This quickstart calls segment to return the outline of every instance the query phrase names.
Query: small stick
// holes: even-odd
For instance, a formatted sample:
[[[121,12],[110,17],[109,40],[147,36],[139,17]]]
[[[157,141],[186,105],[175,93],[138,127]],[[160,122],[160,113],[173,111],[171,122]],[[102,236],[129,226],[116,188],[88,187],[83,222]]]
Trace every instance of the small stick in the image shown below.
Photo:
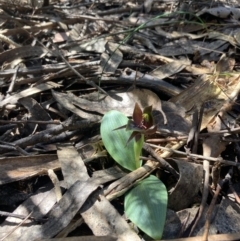
[[[21,222],[15,227],[7,234],[3,237],[0,241],[2,241],[8,237],[10,235],[19,227],[24,223],[25,223],[27,219],[31,216],[32,212],[30,212],[25,218],[25,219],[21,221],[23,222]]]
[[[201,155],[196,154],[186,153],[181,151],[175,150],[171,148],[164,147],[152,144],[148,144],[149,146],[160,149],[168,151],[174,153],[179,154],[193,158],[199,159],[212,161],[217,162],[218,162],[222,163],[226,165],[235,166],[239,167],[240,165],[240,164],[232,161],[224,160],[220,157],[220,158],[209,157]]]
[[[160,156],[156,153],[154,151],[149,144],[145,143],[144,142],[143,149],[145,150],[151,154],[161,165],[163,167],[167,170],[178,180],[179,178],[179,173],[177,173],[175,169],[173,169],[171,165],[167,162]]]
[[[17,145],[13,143],[5,142],[0,140],[0,148],[2,148],[8,150],[18,151],[21,155],[26,156],[32,155],[30,154]],[[4,145],[1,145],[2,144]]]
[[[217,198],[221,190],[221,186],[218,184],[217,183],[217,188],[215,192],[210,205],[206,215],[206,221],[204,227],[204,232],[202,237],[202,241],[208,241],[208,236],[211,219],[211,217],[214,207],[214,206],[217,200]]]
[[[3,216],[12,217],[21,219],[25,219],[27,217],[25,216],[13,213],[6,212],[4,211],[0,211],[0,215]],[[28,219],[38,222],[44,222],[48,220],[43,218],[44,219],[35,218],[30,216],[29,215]]]
[[[23,46],[15,42],[9,38],[2,34],[0,34],[0,40],[2,40],[2,41],[12,45],[16,47],[20,47]]]
[[[108,96],[108,93],[102,89],[102,88],[97,85],[92,81],[87,80],[83,75],[82,75],[70,64],[69,63],[64,57],[60,51],[57,45],[52,42],[53,45],[58,52],[59,55],[66,64],[75,74],[86,82],[86,84],[90,85],[95,88],[99,90],[98,91],[102,92],[103,93]]]
[[[62,197],[61,186],[60,188],[60,183],[57,176],[52,169],[49,169],[47,172],[49,177],[51,180],[54,186],[56,198],[57,200],[58,203]]]
[[[13,91],[16,81],[17,74],[20,67],[18,64],[17,68],[16,68],[10,84],[8,89],[6,97],[9,97],[10,95]]]
[[[42,124],[61,124],[61,122],[59,121],[46,121],[30,120],[20,120],[16,121],[6,120],[0,120],[0,123],[3,124],[9,123],[12,124],[27,123]]]
[[[232,168],[231,168],[223,180],[219,181],[219,184],[218,182],[217,187],[213,197],[210,205],[207,212],[206,217],[206,221],[204,227],[204,232],[202,236],[202,241],[208,241],[208,237],[209,229],[211,221],[211,217],[214,207],[215,204],[217,200],[217,198],[221,190],[225,183],[229,183],[231,182],[232,172]]]

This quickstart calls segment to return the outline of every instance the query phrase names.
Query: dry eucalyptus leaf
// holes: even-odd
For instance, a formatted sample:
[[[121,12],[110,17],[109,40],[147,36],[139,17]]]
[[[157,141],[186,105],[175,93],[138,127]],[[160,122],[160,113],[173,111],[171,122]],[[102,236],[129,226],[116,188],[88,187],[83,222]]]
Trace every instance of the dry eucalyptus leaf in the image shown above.
[[[217,64],[216,67],[216,72],[219,73],[227,71],[232,71],[235,65],[235,59],[227,56],[224,54],[220,59]]]
[[[60,165],[56,155],[54,154],[46,154],[48,155],[42,154],[44,155],[29,156],[5,157],[0,159],[0,184],[4,184],[28,178],[41,174],[44,170],[49,169],[53,169],[55,170],[60,168]]]
[[[223,235],[221,238],[216,235],[211,237],[215,237],[216,238],[211,238],[210,239],[211,235],[209,235],[209,240],[237,240],[239,239],[240,227],[240,217],[239,213],[240,211],[239,206],[238,204],[233,202],[227,198],[223,198],[220,204],[217,204],[213,211],[213,215],[212,216],[214,217],[211,222],[209,229],[209,234],[219,234],[219,233]],[[202,236],[202,235],[204,231],[204,226],[206,215],[207,209],[205,209],[204,212],[205,214],[201,219],[194,232],[193,231],[193,236]],[[232,238],[231,235],[235,235]]]
[[[138,71],[133,70],[129,68],[127,68],[121,73],[120,78],[122,82],[123,80],[123,83],[130,83],[134,84],[136,83],[136,81],[139,86],[143,85],[144,86],[148,86],[160,91],[164,93],[169,96],[174,96],[178,94],[183,90],[178,87],[173,85],[168,82],[153,76],[149,74],[144,74]]]
[[[202,125],[201,129],[205,127],[210,120],[219,110],[223,104],[224,102],[224,98],[223,100],[221,95],[220,97],[221,91],[221,90],[215,82],[208,80],[210,79],[206,76],[201,77],[203,78],[198,78],[193,85],[188,88],[178,95],[170,99],[170,101],[183,107],[187,111],[191,111],[192,113],[195,108],[200,109],[201,105],[207,101],[211,100],[211,104],[208,109],[205,110],[205,113],[203,117]],[[191,113],[187,113],[186,116],[188,119]]]
[[[191,123],[188,119],[186,119],[185,107],[184,109],[181,105],[175,104],[170,102],[162,101],[162,108],[164,113],[165,113],[167,121],[167,124],[164,124],[164,120],[162,115],[157,111],[153,111],[153,114],[155,122],[159,131],[162,132],[169,133],[173,133],[183,135],[189,134],[188,133],[190,129]]]
[[[70,144],[71,145],[65,144],[61,144],[57,145],[57,154],[61,165],[61,169],[63,174],[65,183],[67,184],[67,188],[74,184],[77,180],[86,181],[89,179],[89,175],[88,175],[86,167],[83,162],[82,159],[76,149]]]
[[[58,43],[66,41],[68,38],[67,33],[65,32],[58,32],[60,33],[56,33],[53,38],[53,41],[54,43]]]
[[[108,42],[105,46],[106,51],[101,55],[101,60],[100,65],[101,63],[102,71],[105,73],[114,73],[117,69],[118,68],[120,63],[122,62],[123,56],[122,52],[112,44],[110,43],[112,42]]]
[[[34,87],[26,89],[18,93],[12,95],[4,99],[0,104],[0,108],[8,104],[17,104],[19,99],[22,99],[20,98],[31,96],[37,93],[47,90],[55,88],[62,86],[56,83],[48,81],[50,82],[46,83],[40,84]]]
[[[132,116],[133,110],[136,102],[137,102],[142,110],[147,106],[153,106],[153,113],[156,124],[159,130],[163,130],[167,132],[180,132],[185,134],[189,131],[190,123],[184,119],[185,114],[184,109],[179,106],[172,103],[161,101],[157,95],[153,92],[149,90],[145,89],[134,89],[134,90],[127,92],[120,93],[116,92],[109,92],[109,96],[102,95],[97,92],[92,93],[81,98],[76,96],[71,93],[64,94],[59,92],[53,91],[54,99],[57,95],[57,99],[59,103],[64,102],[63,105],[67,103],[71,104],[73,106],[77,106],[80,108],[74,107],[74,113],[79,113],[82,118],[84,115],[84,110],[87,111],[86,114],[90,119],[91,114],[90,112],[96,112],[103,115],[107,112],[111,110],[117,110],[128,116]],[[166,118],[167,122],[165,126],[164,121],[164,112],[166,112]],[[164,111],[163,113],[162,108]]]
[[[75,41],[78,40],[81,36],[82,30],[83,32],[84,24],[82,23],[78,23],[74,24],[72,29],[70,30],[68,34],[69,36],[69,40]]]
[[[67,93],[67,94],[54,91],[52,91],[52,94],[55,100],[66,109],[74,113],[82,118],[86,119],[90,119],[90,118],[95,121],[99,121],[101,116],[95,115],[91,113],[86,112],[76,107],[75,105],[78,105],[74,102],[77,102],[76,99],[78,100],[78,98],[74,95],[71,93]]]
[[[234,34],[234,37],[238,44],[239,46],[240,44],[240,31],[236,31]]]
[[[203,148],[203,155],[209,157],[219,157],[219,156],[226,148],[227,142],[223,142],[220,136],[218,135],[210,135],[210,136],[204,139],[203,142],[202,146]],[[221,130],[222,122],[223,121],[217,115],[214,119],[208,123],[207,128],[208,132],[210,133],[212,132]],[[215,163],[215,167],[212,168],[213,185],[216,187],[219,180],[219,175],[220,167],[215,168],[217,163]],[[219,113],[220,114],[222,118],[223,113]],[[206,162],[205,159],[204,162]]]
[[[217,38],[217,36],[215,36],[216,39],[220,39],[221,40],[217,40],[210,43],[208,42],[204,42],[191,40],[183,41],[183,43],[177,43],[171,46],[165,46],[161,49],[158,52],[162,54],[166,56],[174,55],[172,56],[187,54],[194,54],[197,52],[198,52],[202,55],[206,54],[218,49],[227,42],[231,41],[231,38],[228,37],[225,37],[226,35],[221,34],[221,38]],[[208,35],[210,36],[212,39],[212,35]]]
[[[151,11],[153,3],[153,0],[145,0],[144,3],[144,9],[146,13],[149,13]]]
[[[208,49],[208,47],[209,43],[198,41],[181,39],[169,44],[164,45],[161,49],[158,49],[159,54],[163,55],[164,56],[176,56],[180,55],[193,54],[197,51],[201,50],[202,49]],[[213,50],[209,50],[210,53]]]
[[[2,26],[6,23],[8,15],[10,17],[4,10],[0,9],[0,26]]]
[[[111,236],[100,236],[90,235],[86,235],[88,236],[83,236],[71,237],[69,241],[120,241],[117,237]],[[58,236],[54,238],[55,240],[56,241],[63,241],[65,240],[60,237],[62,236],[58,237]],[[66,241],[68,241],[69,237],[65,238]],[[45,240],[48,241],[53,241],[51,240]]]
[[[105,183],[109,182],[113,180],[119,179],[128,174],[122,170],[119,166],[115,166],[105,169],[93,172],[92,177],[100,180],[101,178],[101,183]]]
[[[234,46],[238,44],[238,43],[234,37],[232,36],[234,32],[234,30],[232,29],[226,29],[225,31],[221,32],[213,31],[208,34],[208,39],[217,39],[219,40],[211,43],[210,44],[209,49],[214,48],[212,49],[217,49],[221,47],[223,44],[228,43]]]
[[[131,229],[127,223],[109,202],[105,197],[101,196],[101,201],[98,201],[99,193],[97,193],[86,201],[80,212],[85,221],[85,222],[96,236],[100,236],[115,235],[120,236],[124,234],[125,240],[132,240],[141,241],[137,234],[133,231]],[[87,170],[83,162],[76,149],[70,145],[58,145],[58,154],[64,176],[64,180],[69,188],[72,185],[78,180],[83,181],[90,182],[90,178],[87,172]],[[96,178],[95,180],[99,181],[104,179]]]
[[[98,184],[97,180],[90,179],[85,182],[78,181],[73,184],[65,193],[62,198],[51,210],[48,214],[48,219],[45,223],[37,225],[33,225],[28,228],[22,235],[18,240],[24,241],[27,240],[35,240],[54,237],[57,234],[70,223],[73,218],[88,198],[90,194],[94,192],[98,188],[99,184]]]
[[[71,100],[73,104],[78,106],[83,109],[89,111],[94,111],[104,115],[106,112],[114,109],[120,111],[124,114],[128,116],[132,116],[133,110],[136,102],[138,103],[141,109],[143,109],[147,106],[152,105],[153,109],[160,110],[161,106],[161,102],[158,96],[153,92],[147,89],[135,89],[131,91],[122,90],[124,92],[114,91],[108,91],[109,96],[102,95],[97,92],[94,92],[88,95],[83,96],[83,98],[77,97],[72,94],[67,95],[71,96]]]
[[[219,74],[215,75],[204,75],[196,80],[194,84],[179,94],[170,99],[170,101],[180,105],[186,109],[189,113],[186,114],[186,117],[196,109],[200,109],[201,105],[208,101],[208,104],[205,109],[201,126],[201,129],[205,128],[210,120],[226,105],[231,106],[232,102],[237,96],[240,90],[240,86],[239,81],[240,75],[237,73],[229,73],[230,77],[226,75],[221,76],[221,83],[220,81]],[[234,63],[234,59],[226,58],[227,65],[223,63],[221,66],[221,60],[218,66],[218,71],[230,71],[233,67]],[[231,79],[230,83],[227,82]]]
[[[226,18],[230,16],[231,14],[235,20],[236,18],[236,20],[240,18],[240,10],[238,8],[228,7],[217,7],[215,8],[211,8],[206,10],[205,12],[212,14],[214,16],[222,18]]]
[[[31,7],[35,9],[40,8],[43,6],[44,2],[44,0],[28,0],[28,2]]]
[[[116,235],[119,239],[125,241],[129,240],[134,241],[140,241],[140,238],[134,230],[132,230],[128,223],[124,219],[106,198],[105,196],[96,193],[92,199],[88,200],[84,206],[80,211],[81,214],[85,221],[91,229],[96,236]],[[96,198],[98,197],[101,199],[100,201]]]
[[[167,209],[166,219],[164,228],[163,232],[162,239],[170,240],[171,239],[178,238],[182,228],[182,225],[180,220],[176,213],[172,210],[171,209]]]
[[[192,62],[187,59],[182,59],[180,60],[176,60],[172,62],[161,66],[151,72],[151,75],[156,77],[160,79],[163,79],[171,76],[179,72],[187,66],[189,66],[191,63]]]
[[[180,178],[177,183],[175,187],[170,190],[169,191],[168,207],[176,211],[178,211],[186,208],[190,206],[189,205],[193,204],[193,200],[199,191],[202,184],[202,176],[203,170],[202,165],[191,163],[184,159],[171,159],[173,160],[169,160],[170,164],[178,169],[180,174]]]
[[[105,45],[107,41],[107,40],[100,38],[102,39],[94,39],[83,43],[77,46],[73,46],[69,48],[69,51],[72,53],[78,53],[84,51],[90,52],[103,53],[105,50]]]
[[[52,121],[51,117],[50,116],[42,106],[34,99],[29,97],[26,97],[21,99],[20,98],[19,103],[22,105],[28,110],[28,120],[45,121]],[[28,131],[28,135],[32,133],[35,128],[35,127],[37,124],[31,123],[25,123],[23,132],[24,130],[25,135],[26,135]],[[52,127],[52,125],[46,124],[38,124],[39,130],[43,130],[47,128]]]
[[[143,36],[139,34],[135,34],[134,37],[134,39],[136,39],[144,46],[145,46],[154,53],[157,54],[158,54],[158,52],[154,45],[150,40],[149,37],[143,37]]]
[[[30,197],[18,207],[14,210],[14,214],[22,215],[26,217],[29,213],[29,210],[33,211],[32,216],[38,219],[42,219],[51,209],[56,202],[56,196],[54,190],[51,185],[46,186],[48,187],[44,187],[39,190],[36,194],[34,194]],[[6,234],[10,233],[13,229],[14,225],[18,225],[22,220],[18,218],[9,217],[1,224],[0,229],[0,239],[2,239]],[[21,236],[24,233],[31,229],[36,227],[38,225],[29,225],[27,224],[33,221],[28,220],[24,223],[27,225],[22,225],[15,230],[6,240],[17,241]],[[26,239],[29,240],[31,239]]]
[[[184,230],[182,230],[183,232],[190,228],[191,227],[193,222],[196,218],[197,214],[199,210],[199,207],[195,206],[191,207],[193,208],[188,208],[181,210],[177,212],[176,213],[180,220],[182,225],[180,226],[184,227]],[[199,241],[202,239],[197,240]],[[200,236],[199,238],[201,238]]]

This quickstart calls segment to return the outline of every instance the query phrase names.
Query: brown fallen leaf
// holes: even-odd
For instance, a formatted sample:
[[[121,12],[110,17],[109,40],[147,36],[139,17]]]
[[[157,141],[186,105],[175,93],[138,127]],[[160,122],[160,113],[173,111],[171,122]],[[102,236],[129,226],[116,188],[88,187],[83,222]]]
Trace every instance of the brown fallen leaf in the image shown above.
[[[45,173],[47,169],[52,169],[56,170],[60,168],[60,164],[59,162],[56,154],[45,154],[41,155],[29,156],[5,157],[0,159],[0,184],[4,184],[32,177],[37,175],[41,175],[41,173]]]

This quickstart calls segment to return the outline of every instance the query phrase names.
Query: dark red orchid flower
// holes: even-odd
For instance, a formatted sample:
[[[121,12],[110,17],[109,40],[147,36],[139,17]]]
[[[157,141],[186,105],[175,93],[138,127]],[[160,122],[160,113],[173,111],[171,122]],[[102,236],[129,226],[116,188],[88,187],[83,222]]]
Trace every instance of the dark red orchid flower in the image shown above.
[[[136,103],[134,109],[133,113],[132,120],[128,120],[128,121],[127,125],[122,126],[114,130],[122,129],[120,128],[126,128],[126,130],[128,130],[133,131],[126,144],[127,145],[134,137],[136,142],[138,142],[140,139],[142,134],[153,134],[156,132],[157,128],[158,127],[154,125],[154,122],[152,114],[152,106],[145,107],[143,111],[141,109],[138,103]]]

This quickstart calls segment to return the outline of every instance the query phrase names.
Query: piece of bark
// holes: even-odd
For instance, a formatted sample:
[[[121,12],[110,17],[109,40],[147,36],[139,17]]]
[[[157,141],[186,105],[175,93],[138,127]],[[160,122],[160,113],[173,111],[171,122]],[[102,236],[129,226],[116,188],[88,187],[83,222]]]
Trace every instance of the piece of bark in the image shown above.
[[[50,212],[48,216],[48,221],[42,225],[38,225],[32,226],[21,233],[20,237],[16,237],[11,240],[18,240],[20,241],[41,239],[54,237],[58,233],[65,227],[68,225],[73,218],[84,203],[90,194],[95,190],[96,190],[99,185],[98,180],[94,179],[95,180],[91,179],[86,182],[77,181],[74,185],[70,187],[59,202],[54,207]]]
[[[99,200],[100,191],[90,196],[85,203],[80,212],[85,222],[96,236],[102,236],[115,235],[120,239],[125,240],[140,241],[140,239],[136,233],[132,230],[127,223],[104,196],[100,196],[100,200]],[[77,180],[81,180],[87,182],[91,182],[91,180],[96,180],[99,184],[104,179],[96,178],[90,178],[88,175],[87,170],[83,162],[76,149],[70,145],[64,144],[66,145],[58,145],[58,153],[61,164],[64,179],[67,184],[67,186],[71,186],[73,182]]]

